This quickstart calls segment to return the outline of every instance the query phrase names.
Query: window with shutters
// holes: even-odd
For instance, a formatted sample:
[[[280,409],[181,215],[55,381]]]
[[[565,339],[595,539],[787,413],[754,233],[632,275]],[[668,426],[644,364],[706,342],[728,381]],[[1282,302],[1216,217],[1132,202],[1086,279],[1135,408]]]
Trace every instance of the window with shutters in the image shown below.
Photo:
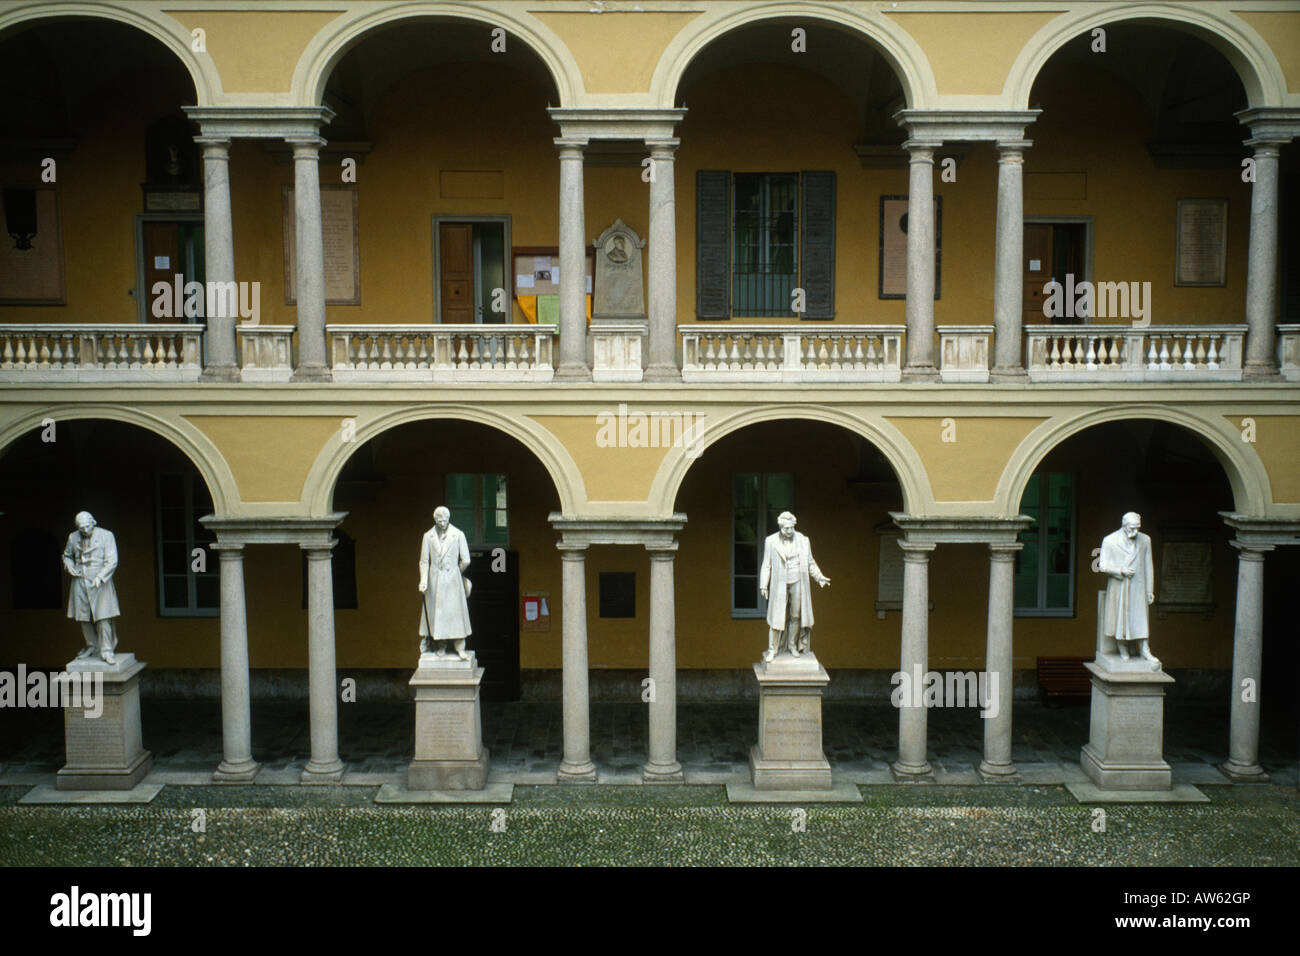
[[[735,173],[717,170],[702,170],[697,173],[697,316],[701,319],[725,319],[733,317],[797,317],[807,319],[831,319],[834,315],[835,173],[830,171],[806,171],[799,173]],[[796,312],[796,290],[802,290],[802,309]]]

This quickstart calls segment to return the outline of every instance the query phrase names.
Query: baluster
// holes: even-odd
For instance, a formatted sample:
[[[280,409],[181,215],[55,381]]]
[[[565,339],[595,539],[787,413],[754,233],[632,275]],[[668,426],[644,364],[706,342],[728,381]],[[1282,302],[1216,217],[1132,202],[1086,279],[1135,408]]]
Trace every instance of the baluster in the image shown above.
[[[1089,335],[1087,339],[1088,344],[1085,359],[1087,369],[1092,370],[1097,368],[1097,356],[1094,344],[1096,340],[1093,336]]]
[[[516,347],[515,343],[516,339],[515,335],[511,334],[506,337],[506,345],[505,366],[507,370],[514,370],[519,367],[517,359]]]
[[[1219,352],[1217,347],[1218,339],[1217,335],[1209,336],[1209,350],[1206,363],[1208,369],[1214,370],[1219,368]]]
[[[817,338],[818,345],[817,360],[817,365],[818,369],[825,369],[829,367],[829,350],[828,350],[825,337],[819,335]]]
[[[170,335],[167,339],[167,349],[165,359],[165,364],[169,367],[175,367],[179,365],[176,347],[176,338]]]
[[[418,346],[418,352],[415,367],[419,369],[429,368],[428,337],[422,333],[417,336]]]
[[[48,343],[48,338],[44,335],[39,335],[40,346],[39,351],[39,368],[49,368],[50,353]]]
[[[1161,343],[1160,354],[1160,362],[1159,366],[1161,370],[1167,370],[1171,369],[1168,342],[1169,337],[1161,335],[1160,338]]]
[[[137,336],[126,335],[124,338],[124,353],[129,345],[129,366],[132,370],[141,368],[141,359],[140,338]]]
[[[1048,367],[1056,367],[1060,361],[1060,353],[1058,340],[1056,336],[1050,336],[1052,347],[1049,356]]]
[[[17,337],[17,348],[16,365],[21,368],[27,364],[27,351],[24,339],[22,335]]]
[[[865,366],[868,368],[877,368],[881,363],[876,351],[876,347],[877,335],[870,334],[865,337],[867,342],[867,349],[865,357]],[[882,354],[884,350],[884,342],[882,337],[881,342]]]
[[[1148,370],[1154,370],[1159,368],[1159,360],[1157,348],[1157,336],[1148,334],[1148,341],[1149,345],[1147,358],[1148,362]]]
[[[53,342],[53,351],[51,357],[51,367],[57,369],[62,367],[63,354],[61,344],[62,336],[57,334],[52,336]]]
[[[841,362],[840,350],[841,338],[838,336],[830,336],[831,347],[829,359],[829,366],[833,369],[839,369]]]
[[[14,368],[14,353],[12,343],[13,339],[11,335],[4,335],[4,347],[3,354],[0,358],[0,368],[9,369]]]

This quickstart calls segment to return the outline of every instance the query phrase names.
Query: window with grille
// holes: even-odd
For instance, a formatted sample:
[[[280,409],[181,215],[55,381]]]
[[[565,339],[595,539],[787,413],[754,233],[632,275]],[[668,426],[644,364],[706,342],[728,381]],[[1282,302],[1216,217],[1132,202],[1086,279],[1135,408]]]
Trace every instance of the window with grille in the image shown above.
[[[792,316],[792,292],[798,285],[798,174],[738,174],[734,176],[733,258],[732,267],[733,293],[733,314],[740,316]]]
[[[794,476],[790,473],[738,473],[733,475],[732,564],[732,617],[760,617],[766,614],[766,604],[759,592],[759,577],[766,538],[778,530],[777,518],[782,512],[794,509]]]

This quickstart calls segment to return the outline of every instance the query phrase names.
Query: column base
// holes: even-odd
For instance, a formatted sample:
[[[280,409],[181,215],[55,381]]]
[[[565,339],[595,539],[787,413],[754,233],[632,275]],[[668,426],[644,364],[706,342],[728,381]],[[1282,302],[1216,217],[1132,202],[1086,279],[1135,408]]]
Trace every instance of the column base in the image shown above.
[[[1243,381],[1279,381],[1283,380],[1280,370],[1275,363],[1252,363],[1248,361],[1243,364]]]
[[[238,784],[251,782],[257,775],[261,768],[260,764],[252,760],[237,762],[231,762],[223,760],[212,777],[214,783],[233,783]]]
[[[913,366],[904,367],[901,371],[901,382],[906,383],[937,383],[941,381],[939,370],[933,365]]]
[[[934,778],[932,769],[928,762],[916,764],[895,761],[890,768],[895,780],[904,783],[920,783],[933,782]]]
[[[1270,783],[1270,776],[1257,764],[1248,765],[1238,764],[1229,760],[1218,766],[1219,771],[1236,783]]]
[[[221,365],[208,365],[203,368],[198,379],[199,383],[224,383],[241,381],[241,371],[238,365],[232,364],[225,364]]]
[[[995,367],[990,371],[989,382],[994,383],[1017,384],[1027,384],[1029,380],[1027,372],[1023,367],[1013,366],[1009,367]]]
[[[659,366],[651,365],[645,369],[642,380],[646,382],[682,382],[681,370],[674,366]]]
[[[332,382],[332,374],[329,368],[323,365],[303,365],[294,370],[290,378],[291,383],[303,382],[314,383],[325,383]]]
[[[981,781],[987,784],[1020,784],[1022,781],[1018,770],[1014,764],[992,764],[982,760],[976,769]]]
[[[684,776],[680,763],[674,762],[670,764],[661,764],[647,763],[643,769],[642,778],[643,784],[684,784]]]
[[[309,763],[300,776],[300,783],[304,785],[327,785],[340,783],[344,775],[345,767],[341,759],[331,763],[323,764]]]
[[[562,762],[557,772],[557,783],[596,783],[597,775],[594,763],[588,762],[570,764]]]
[[[554,372],[553,381],[564,382],[592,382],[592,370],[586,364],[561,364]]]

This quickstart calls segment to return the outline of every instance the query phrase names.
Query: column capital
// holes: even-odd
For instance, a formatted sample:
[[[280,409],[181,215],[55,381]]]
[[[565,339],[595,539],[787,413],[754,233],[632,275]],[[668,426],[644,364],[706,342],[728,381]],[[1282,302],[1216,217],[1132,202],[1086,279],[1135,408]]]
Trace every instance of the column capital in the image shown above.
[[[672,561],[678,549],[678,542],[674,540],[669,542],[657,541],[645,541],[644,546],[652,561]]]
[[[660,159],[672,160],[676,150],[680,145],[680,138],[666,138],[646,137],[645,144],[653,158]]]
[[[1247,108],[1234,114],[1239,122],[1251,131],[1251,137],[1244,142],[1249,146],[1279,146],[1291,141],[1300,135],[1300,108],[1275,106]]]
[[[929,554],[935,550],[936,544],[931,541],[910,541],[905,537],[899,540],[898,545],[904,553],[904,561],[923,562],[928,561]]]
[[[206,547],[210,549],[218,552],[223,559],[242,559],[245,543],[241,541],[219,541],[209,543]]]
[[[934,152],[943,146],[943,141],[939,139],[923,139],[909,138],[901,146],[908,151],[910,162],[932,162]]]
[[[1244,553],[1248,551],[1264,552],[1269,551],[1280,545],[1300,545],[1300,520],[1296,519],[1263,517],[1232,512],[1218,512],[1224,521],[1235,533],[1235,539],[1229,543]]]
[[[556,544],[556,548],[560,551],[562,560],[577,561],[583,561],[588,548],[587,543],[580,543],[561,541]]]
[[[326,140],[318,135],[295,135],[284,137],[284,141],[292,148],[294,159],[318,159],[321,148],[326,144]]]
[[[988,547],[990,552],[990,559],[996,561],[1013,561],[1017,553],[1023,549],[1023,543],[1019,542],[1006,542],[998,541],[988,543]]]
[[[562,158],[581,158],[590,142],[586,138],[570,137],[555,137],[553,142]]]
[[[228,158],[228,153],[231,142],[231,137],[222,135],[200,135],[193,137],[193,141],[201,146],[204,158]]]
[[[338,539],[332,539],[327,542],[316,541],[304,542],[299,543],[300,549],[307,554],[308,559],[325,559],[331,557],[331,552],[338,543]]]
[[[1014,139],[1010,140],[997,140],[996,145],[999,152],[999,162],[1013,162],[1020,161],[1023,157],[1023,153],[1033,145],[1033,141],[1026,139]]]
[[[1239,560],[1253,562],[1262,562],[1266,553],[1275,549],[1274,545],[1261,543],[1247,539],[1236,538],[1229,541],[1230,546],[1238,551]]]

